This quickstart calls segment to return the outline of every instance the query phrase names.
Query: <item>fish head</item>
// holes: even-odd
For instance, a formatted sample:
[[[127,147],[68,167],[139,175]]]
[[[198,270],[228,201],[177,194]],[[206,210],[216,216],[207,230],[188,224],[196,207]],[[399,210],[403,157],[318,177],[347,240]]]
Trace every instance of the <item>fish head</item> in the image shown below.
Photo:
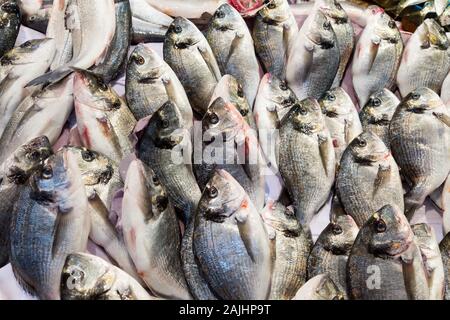
[[[362,165],[373,165],[378,162],[383,161],[391,157],[391,155],[387,147],[381,139],[375,134],[367,131],[362,133],[352,141],[345,152],[350,152],[355,162],[356,162]]]
[[[21,146],[7,159],[3,165],[6,178],[11,182],[17,184],[24,184],[34,172],[40,168],[43,161],[52,155],[53,151],[50,143],[47,137],[43,136],[36,138]]]
[[[232,216],[242,207],[248,207],[250,204],[250,199],[239,183],[225,170],[217,170],[207,184],[204,190],[198,205],[199,211],[203,214],[205,219],[220,223],[225,221],[228,218]]]
[[[108,263],[100,258],[81,253],[68,254],[62,273],[61,286],[61,296],[66,300],[89,300],[100,296],[109,291],[116,281],[116,275],[114,271]]]
[[[11,19],[15,19],[20,20],[20,16],[21,12],[18,4],[17,1],[9,0],[5,0],[7,1],[2,1],[0,4],[0,29],[4,28],[10,24]]]
[[[440,98],[438,94],[431,89],[424,87],[415,90],[409,93],[402,101],[399,106],[399,109],[412,113],[419,115],[432,113],[435,109],[445,108],[445,104],[443,102]]]
[[[344,24],[348,22],[348,16],[346,12],[342,7],[338,1],[334,0],[320,0],[315,2],[315,4],[319,9],[320,11],[326,15],[329,19],[331,21],[337,24]]]
[[[366,28],[381,39],[389,42],[394,44],[402,41],[400,33],[396,23],[383,9],[377,6],[369,6],[366,10],[368,13],[367,25]]]
[[[212,18],[211,18],[209,26],[214,29],[220,31],[225,32],[230,30],[233,31],[238,31],[242,26],[242,18],[240,14],[234,7],[227,3],[224,3],[216,10]]]
[[[159,217],[162,213],[166,211],[169,206],[169,199],[165,189],[159,179],[155,172],[151,168],[145,167],[146,174],[147,182],[146,181],[148,187],[149,193],[151,197],[150,204],[151,202],[151,212],[153,217]]]
[[[449,48],[450,44],[449,40],[447,36],[444,28],[434,19],[429,18],[424,20],[423,25],[422,33],[420,34],[421,38],[422,45],[424,48],[431,47],[429,46],[445,51]]]
[[[311,16],[309,27],[307,33],[307,37],[314,43],[320,46],[321,48],[326,49],[332,48],[336,46],[336,36],[330,21],[325,14],[318,10]]]
[[[101,77],[87,70],[76,69],[74,77],[74,97],[76,102],[80,105],[88,106],[99,111],[117,111],[123,106],[123,102],[117,93],[112,88],[112,87],[106,84]]]
[[[376,125],[385,126],[389,126],[391,120],[397,106],[400,102],[398,98],[391,91],[387,89],[383,89],[375,93],[370,96],[368,101],[363,108],[360,113],[361,120],[364,122]]]
[[[286,123],[291,123],[294,129],[304,134],[310,135],[322,131],[324,128],[324,121],[319,103],[314,98],[308,98],[294,105],[288,113],[282,120],[282,126]]]
[[[298,103],[298,99],[292,90],[288,86],[286,82],[271,74],[267,72],[264,76],[261,81],[259,91],[264,96],[266,100],[273,102],[273,106],[270,106],[270,111],[279,111],[283,109],[290,108],[295,104]]]
[[[203,38],[202,34],[194,24],[187,19],[183,17],[176,17],[173,21],[169,27],[165,37],[165,45],[169,45],[173,46],[177,49],[185,49],[190,47],[200,42]]]
[[[403,212],[396,207],[390,205],[386,205],[380,209],[370,217],[363,227],[364,231],[370,233],[370,238],[368,246],[369,252],[377,256],[396,256],[408,249],[413,240],[413,233],[406,217]]]
[[[1,66],[8,65],[22,65],[34,63],[45,58],[53,58],[53,54],[55,47],[55,40],[48,38],[44,38],[42,39],[35,39],[29,40],[16,47],[12,49],[1,57],[0,62]]]
[[[270,25],[277,24],[287,21],[291,16],[291,12],[287,1],[283,0],[265,0],[265,6],[260,9],[258,13],[259,15],[265,23]]]
[[[167,101],[158,111],[154,113],[149,122],[147,129],[150,139],[152,139],[156,146],[163,149],[171,149],[183,142],[186,135],[186,131],[183,127],[183,119],[179,109],[173,101]]]
[[[348,255],[358,234],[359,230],[357,225],[351,216],[347,215],[340,215],[336,216],[333,216],[330,223],[326,228],[323,233],[321,237],[321,241],[323,241],[323,247],[327,250],[331,252],[336,255]]]
[[[292,207],[286,207],[278,202],[269,202],[261,213],[264,223],[270,227],[278,231],[287,237],[298,237],[301,232],[301,226],[296,216]]]
[[[140,43],[133,51],[129,59],[129,62],[127,68],[128,75],[132,75],[137,78],[139,82],[146,83],[158,80],[162,76],[163,68],[165,64],[159,55],[152,49]]]
[[[339,290],[333,281],[328,275],[324,274],[320,275],[315,278],[312,278],[317,282],[314,289],[315,289],[315,296],[317,296],[324,300],[344,300],[344,296]]]
[[[105,156],[97,152],[86,149],[87,148],[70,146],[64,148],[65,151],[72,154],[76,160],[81,173],[83,182],[86,187],[90,187],[98,185],[105,185],[109,183],[114,174],[114,169],[115,165],[113,161]]]
[[[230,141],[234,139],[242,138],[241,136],[245,127],[245,121],[241,114],[233,103],[225,102],[223,98],[219,97],[210,105],[202,120],[202,129],[205,135],[209,137],[211,142],[215,141],[216,139],[220,139],[220,141]]]
[[[219,82],[216,87],[214,95],[216,97],[222,97],[227,100],[234,104],[243,117],[246,117],[250,112],[250,107],[247,99],[244,92],[243,87],[236,78],[231,75],[224,75]]]
[[[355,107],[349,95],[345,91],[342,87],[336,87],[326,92],[320,100],[318,101],[321,107],[322,112],[326,117],[331,118],[337,118],[344,115],[347,115],[352,112]]]

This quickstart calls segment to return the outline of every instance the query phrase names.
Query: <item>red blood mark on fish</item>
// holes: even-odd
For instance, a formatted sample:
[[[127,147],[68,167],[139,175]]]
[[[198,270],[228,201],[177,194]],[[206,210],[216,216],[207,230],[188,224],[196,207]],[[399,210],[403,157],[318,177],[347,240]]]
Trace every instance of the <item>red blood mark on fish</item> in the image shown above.
[[[380,7],[376,6],[371,10],[371,11],[373,15],[380,14],[384,13],[384,9]]]
[[[242,202],[240,207],[243,209],[247,209],[249,207],[249,203],[247,199],[244,199]]]
[[[339,146],[339,143],[337,139],[333,139],[333,144],[334,148],[339,148],[340,144]]]
[[[134,228],[131,228],[130,233],[129,231],[130,239],[131,243],[130,243],[133,249],[135,249],[136,245],[136,232]]]
[[[99,126],[104,136],[109,136],[110,134],[110,128],[108,120],[105,118],[97,118],[97,122],[98,122],[100,126]]]
[[[263,1],[261,0],[229,0],[229,3],[234,7],[241,13],[245,13],[249,11],[252,11],[263,5]]]
[[[65,2],[64,0],[60,0],[59,3],[59,7],[57,8],[61,11],[64,10],[65,6]]]
[[[384,157],[384,161],[385,160],[391,157],[391,152],[387,152]]]

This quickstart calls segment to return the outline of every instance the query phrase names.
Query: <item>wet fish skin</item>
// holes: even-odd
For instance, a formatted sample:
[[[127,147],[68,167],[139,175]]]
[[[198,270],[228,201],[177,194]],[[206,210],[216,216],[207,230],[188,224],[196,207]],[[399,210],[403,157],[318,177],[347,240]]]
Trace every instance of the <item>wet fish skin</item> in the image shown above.
[[[396,86],[396,78],[402,55],[403,49],[403,44],[400,33],[394,21],[380,8],[376,6],[369,6],[365,11],[368,17],[366,26],[362,32],[356,45],[353,57],[352,73],[353,79],[353,86],[357,95],[360,107],[365,105],[370,95],[383,89],[386,88],[392,91]]]
[[[139,159],[153,170],[165,188],[172,203],[177,209],[183,212],[184,223],[190,221],[190,218],[195,210],[201,195],[200,189],[195,179],[192,169],[192,146],[190,138],[190,130],[185,128],[184,120],[178,108],[174,103],[169,101],[162,106],[152,117],[144,133],[144,135],[138,147],[138,155]]]
[[[219,67],[212,51],[206,39],[193,23],[183,17],[177,17],[173,22],[169,28],[165,38],[163,49],[164,60],[168,63],[175,73],[184,87],[189,98],[193,110],[201,115],[205,113],[212,95],[217,84],[221,77]]]
[[[61,296],[62,300],[154,300],[138,282],[122,270],[110,264],[101,258],[85,253],[73,253],[68,255],[62,271],[61,282]]]
[[[145,167],[140,160],[134,160],[130,165],[127,175],[123,201],[121,221],[125,242],[140,275],[152,292],[158,296],[169,299],[192,299],[187,286],[182,267],[180,255],[181,239],[179,226],[175,211],[157,177],[152,171]]]
[[[173,0],[161,2],[157,0],[146,0],[146,2],[158,10],[170,16],[175,17],[179,16],[190,19],[199,19],[205,16],[211,16],[214,12],[222,3],[227,2],[226,0],[193,0],[189,1],[181,0]]]
[[[329,197],[335,178],[335,154],[330,134],[325,124],[318,101],[312,99],[305,99],[291,109],[281,122],[280,131],[279,168],[287,189],[292,199],[297,217],[303,225],[308,225],[313,217],[325,203]]]
[[[253,300],[265,299],[269,293],[271,265],[269,243],[262,220],[248,196],[236,180],[224,170],[218,170],[209,182],[200,200],[195,218],[195,223],[193,241],[195,256],[206,280],[212,289],[220,298],[232,300],[244,299]],[[215,247],[214,243],[222,243]],[[220,258],[220,263],[216,260]]]
[[[300,289],[296,294],[293,300],[345,300],[345,292],[340,291],[329,275],[325,274],[321,274],[311,279],[303,286]]]
[[[274,0],[259,11],[256,17],[253,29],[253,38],[256,52],[262,63],[266,72],[271,74],[276,77],[281,79],[285,79],[285,68],[288,58],[289,50],[299,30],[296,20],[286,0]]]
[[[364,130],[376,134],[385,144],[390,149],[389,132],[389,126],[396,109],[400,101],[395,94],[387,89],[382,89],[382,90],[371,95],[365,105],[360,112],[360,119]]]
[[[349,254],[359,231],[358,227],[352,218],[348,215],[333,216],[330,223],[319,236],[311,251],[308,260],[308,280],[322,274],[327,274],[333,281],[339,290],[347,299],[346,268]]]
[[[136,121],[133,115],[124,102],[114,90],[110,86],[105,84],[101,78],[91,72],[83,70],[77,70],[74,76],[74,91],[75,111],[77,120],[78,130],[84,147],[103,154],[117,163],[134,152],[134,147],[130,139],[130,136],[134,129]]]
[[[410,220],[413,216],[415,211],[422,206],[426,198],[446,180],[450,170],[450,165],[448,161],[450,154],[450,111],[443,103],[437,94],[428,88],[419,88],[406,96],[397,108],[390,125],[390,142],[394,158],[401,169],[402,174],[409,186],[409,190],[405,195],[405,213]]]
[[[330,89],[336,76],[339,66],[340,58],[336,35],[332,28],[330,21],[320,10],[314,10],[305,21],[296,38],[290,50],[289,57],[286,67],[286,79],[289,86],[294,92],[300,100],[310,97],[318,99],[328,90]]]
[[[76,161],[69,154],[62,152],[47,159],[42,170],[32,176],[31,186],[22,192],[15,209],[11,227],[11,252],[10,259],[16,278],[26,290],[36,294],[40,299],[49,300],[60,300],[60,290],[61,274],[67,255],[71,253],[86,250],[90,224],[87,198]]]
[[[19,32],[21,16],[20,9],[16,0],[1,0],[0,3],[0,58],[6,53],[13,48],[17,38]]]
[[[272,253],[273,266],[271,286],[269,300],[289,300],[293,298],[302,285],[306,282],[307,276],[307,261],[312,245],[311,232],[303,230],[292,210],[277,202],[273,203],[269,202],[266,206],[261,214],[268,233],[270,244],[274,247]]]
[[[361,300],[404,300],[408,299],[403,273],[401,257],[413,243],[413,233],[406,218],[401,210],[392,206],[388,205],[383,207],[371,216],[362,227],[351,250],[347,266],[347,282],[350,299]]]
[[[21,191],[31,175],[36,171],[40,169],[41,163],[52,154],[51,145],[46,137],[38,137],[28,142],[10,154],[6,161],[2,161],[1,170],[0,199],[0,269],[8,263],[9,255],[9,240],[11,219],[14,206],[19,196]]]
[[[409,40],[404,52],[403,57],[398,70],[397,82],[401,95],[404,97],[414,90],[423,87],[427,87],[439,94],[444,80],[450,70],[450,43],[443,28],[433,19],[425,19],[423,23],[419,26]]]
[[[343,153],[347,147],[358,135],[362,133],[362,127],[357,110],[350,97],[342,87],[336,87],[326,92],[324,96],[319,101],[325,120],[325,122],[330,132],[335,150],[336,165],[339,164]]]
[[[450,233],[448,233],[440,243],[439,247],[441,252],[442,259],[444,267],[445,277],[445,293],[444,300],[450,300],[450,280],[449,276],[450,264]]]
[[[118,76],[125,68],[132,35],[132,14],[129,0],[115,0],[115,19],[116,19],[114,36],[107,50],[104,54],[102,61],[95,65],[92,71],[103,78],[104,82],[108,83],[117,78]]]
[[[126,81],[125,85],[127,101],[131,110],[135,116],[137,121],[151,115],[159,109],[163,104],[169,100],[174,101],[179,108],[187,125],[192,125],[193,121],[193,112],[189,100],[183,87],[176,75],[167,63],[152,49],[141,44],[136,47],[131,55],[128,63]]]
[[[27,1],[27,0],[18,1],[18,2],[22,15],[21,21],[23,25],[42,33],[46,33],[46,31],[50,16],[52,10],[53,0],[35,0]]]
[[[278,171],[278,160],[279,138],[278,131],[281,120],[294,104],[299,102],[293,91],[289,89],[285,81],[267,72],[262,78],[254,106],[254,114],[258,130],[261,147],[271,167],[275,172]]]
[[[413,232],[415,237],[415,241],[422,255],[425,268],[425,272],[427,277],[429,290],[429,300],[443,300],[445,288],[445,275],[443,261],[439,247],[439,245],[432,227],[424,223],[411,226]]]

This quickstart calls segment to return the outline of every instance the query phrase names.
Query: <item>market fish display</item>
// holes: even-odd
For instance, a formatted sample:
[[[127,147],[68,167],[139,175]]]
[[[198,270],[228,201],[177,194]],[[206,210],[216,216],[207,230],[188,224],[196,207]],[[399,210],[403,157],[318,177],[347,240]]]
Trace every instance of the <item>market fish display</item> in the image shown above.
[[[359,114],[362,125],[364,130],[376,134],[385,144],[390,149],[389,132],[389,126],[393,116],[400,101],[396,95],[387,89],[382,89],[382,90],[371,95]]]
[[[194,236],[193,241],[195,255],[202,273],[210,286],[219,297],[230,300],[243,299],[251,300],[266,299],[270,289],[270,271],[271,267],[269,243],[262,219],[249,197],[236,180],[224,170],[219,170],[214,175],[206,187],[200,200],[195,218]],[[223,262],[217,264],[217,257]],[[220,246],[213,245],[220,242]]]
[[[19,31],[20,26],[21,14],[20,9],[16,0],[1,0],[0,3],[0,58],[7,52],[13,48],[15,44]]]
[[[287,64],[286,65],[286,79],[289,86],[294,92],[300,100],[310,97],[318,99],[328,90],[330,89],[336,76],[339,67],[340,55],[336,35],[328,18],[320,10],[316,9],[308,17],[305,21],[291,47]]]
[[[11,252],[10,259],[16,278],[22,286],[26,290],[42,299],[60,299],[60,287],[62,271],[67,255],[71,253],[85,250],[90,227],[90,220],[87,212],[88,204],[85,190],[76,161],[69,153],[61,152],[46,160],[43,169],[32,176],[32,185],[22,192],[17,204],[12,220],[11,231]]]
[[[352,73],[354,89],[358,98],[360,108],[364,106],[368,100],[370,95],[385,88],[391,90],[395,89],[397,73],[402,56],[403,48],[403,44],[400,33],[395,22],[380,8],[375,6],[371,6],[366,9],[367,19],[367,24],[362,32],[356,45],[353,57]]]
[[[439,94],[441,89],[442,84],[450,69],[450,43],[443,28],[433,19],[426,19],[416,30],[409,40],[403,54],[397,76],[397,82],[401,95],[404,97],[414,90],[423,87],[427,87]]]
[[[264,67],[265,71],[281,79],[285,79],[285,66],[288,58],[289,50],[299,30],[296,19],[292,13],[287,0],[273,0],[260,10],[256,16],[255,23],[253,30],[253,38],[256,52]]]
[[[391,148],[395,159],[401,169],[402,175],[405,179],[409,187],[405,196],[405,213],[410,220],[413,216],[416,210],[422,206],[426,198],[446,180],[450,170],[450,127],[450,111],[443,103],[437,94],[428,88],[420,88],[407,95],[398,107],[392,119],[389,132]]]
[[[62,273],[61,282],[61,296],[62,300],[154,300],[138,282],[123,271],[100,258],[95,256],[83,253],[74,253],[67,256]]]
[[[397,165],[389,150],[379,137],[372,133],[368,132],[364,132],[353,140],[342,156],[340,168],[336,180],[336,185],[337,193],[346,213],[352,216],[358,226],[362,227],[373,212],[388,204],[396,206],[402,211],[404,207],[403,200],[403,189],[398,166]]]

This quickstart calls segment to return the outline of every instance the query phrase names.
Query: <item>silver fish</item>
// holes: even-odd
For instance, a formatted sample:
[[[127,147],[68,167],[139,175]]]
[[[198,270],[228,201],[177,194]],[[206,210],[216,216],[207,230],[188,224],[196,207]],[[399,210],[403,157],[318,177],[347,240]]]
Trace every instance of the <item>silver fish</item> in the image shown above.
[[[19,31],[21,18],[21,14],[20,9],[16,0],[1,0],[0,3],[0,58],[7,52],[13,48],[15,44]]]
[[[330,277],[326,274],[322,274],[315,277],[311,279],[303,286],[300,289],[296,294],[293,300],[345,300],[345,293],[339,290],[339,289]]]
[[[156,0],[146,0],[146,2],[158,10],[170,16],[175,17],[179,16],[190,19],[197,19],[202,18],[206,15],[207,16],[211,16],[219,6],[228,0],[192,0],[188,1],[182,0],[167,0],[163,2]]]

